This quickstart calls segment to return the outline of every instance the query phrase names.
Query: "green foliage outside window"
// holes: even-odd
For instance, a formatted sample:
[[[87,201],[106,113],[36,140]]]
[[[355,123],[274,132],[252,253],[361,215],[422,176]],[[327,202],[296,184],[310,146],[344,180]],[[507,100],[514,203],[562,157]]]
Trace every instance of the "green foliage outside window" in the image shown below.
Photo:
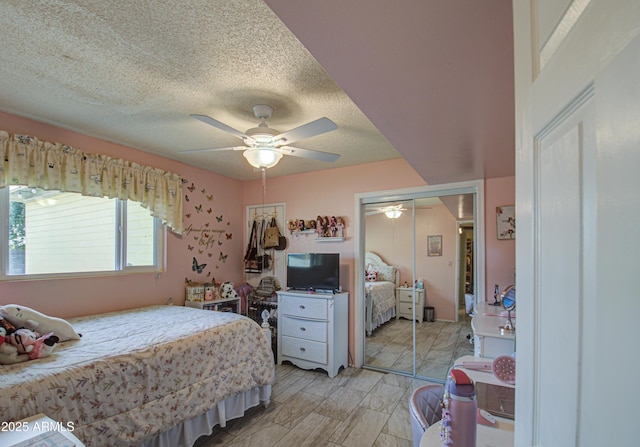
[[[9,246],[11,250],[24,249],[26,240],[25,225],[25,207],[23,202],[18,202],[12,201],[10,204],[9,233]]]

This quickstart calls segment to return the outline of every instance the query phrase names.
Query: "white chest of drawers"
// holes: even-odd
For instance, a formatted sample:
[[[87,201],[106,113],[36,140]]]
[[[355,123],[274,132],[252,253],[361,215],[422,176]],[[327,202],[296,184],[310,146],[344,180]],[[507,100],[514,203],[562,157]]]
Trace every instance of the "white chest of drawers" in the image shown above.
[[[331,294],[281,291],[278,293],[278,309],[277,364],[288,361],[303,369],[311,369],[320,368],[325,369],[330,377],[335,377],[341,366],[346,368],[348,364],[348,293]]]
[[[405,318],[411,320],[413,319],[413,310],[415,307],[415,318],[418,322],[422,322],[424,318],[424,289],[414,289],[410,287],[401,287],[396,289],[396,318],[404,317]]]

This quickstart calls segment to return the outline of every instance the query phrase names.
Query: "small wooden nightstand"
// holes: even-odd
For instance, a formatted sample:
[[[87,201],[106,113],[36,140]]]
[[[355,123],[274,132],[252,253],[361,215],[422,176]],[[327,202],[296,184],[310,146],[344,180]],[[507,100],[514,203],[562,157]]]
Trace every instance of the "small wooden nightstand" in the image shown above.
[[[415,318],[418,322],[422,322],[424,318],[424,289],[418,289],[400,287],[396,289],[396,319],[403,317],[410,320],[413,320],[413,309],[415,306]]]

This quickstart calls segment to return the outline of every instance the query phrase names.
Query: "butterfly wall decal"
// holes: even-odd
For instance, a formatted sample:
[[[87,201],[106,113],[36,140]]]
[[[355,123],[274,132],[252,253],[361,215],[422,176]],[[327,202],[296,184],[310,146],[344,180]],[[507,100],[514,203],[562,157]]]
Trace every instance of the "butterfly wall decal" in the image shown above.
[[[198,272],[196,273],[201,274],[206,266],[208,264],[198,264],[198,263],[195,257],[193,257],[193,261],[192,270]]]
[[[219,215],[221,216],[216,216],[217,222],[222,222],[223,218],[223,215]]]
[[[224,261],[222,262],[226,262],[226,260],[228,256],[228,254],[224,255],[221,251],[219,254],[219,260]]]
[[[206,195],[207,201],[212,201],[213,199],[213,195]]]
[[[190,187],[189,185],[187,188],[190,192],[194,192],[195,188],[195,186],[192,182]]]
[[[196,206],[195,205],[195,209],[197,213],[203,212],[202,211],[202,206],[201,204]]]
[[[232,233],[225,233],[226,237],[227,240],[231,240],[232,238]]]

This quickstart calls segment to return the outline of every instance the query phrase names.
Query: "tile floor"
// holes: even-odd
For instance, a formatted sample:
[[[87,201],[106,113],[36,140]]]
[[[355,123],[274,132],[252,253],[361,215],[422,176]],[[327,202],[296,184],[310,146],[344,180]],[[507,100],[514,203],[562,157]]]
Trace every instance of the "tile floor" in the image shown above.
[[[470,322],[470,317],[462,312],[457,323],[440,321],[430,322],[423,322],[416,325],[416,375],[426,377],[444,380],[450,367],[455,359],[465,355],[473,355],[473,345],[469,343],[467,336],[471,331]],[[411,321],[404,319],[392,319],[374,331],[372,335],[365,340],[366,364],[391,370],[413,372],[412,353],[413,338]]]
[[[242,418],[230,421],[224,429],[216,427],[211,435],[201,437],[194,447],[230,446],[244,447],[300,447],[304,446],[341,447],[413,447],[408,409],[408,400],[413,390],[429,382],[395,374],[355,368],[344,369],[334,378],[330,378],[321,370],[305,371],[286,362],[276,366],[276,378],[272,391],[271,404],[266,408],[261,406],[251,410]],[[418,351],[421,358],[419,372],[444,377],[451,361],[460,356],[468,354],[472,347],[466,338],[468,322],[460,323],[424,323],[417,329]],[[377,338],[388,337],[397,342],[386,344],[388,351],[396,353],[375,357],[395,365],[403,356],[403,350],[398,348],[404,331],[411,324],[396,324],[392,321],[386,336],[381,330]]]

